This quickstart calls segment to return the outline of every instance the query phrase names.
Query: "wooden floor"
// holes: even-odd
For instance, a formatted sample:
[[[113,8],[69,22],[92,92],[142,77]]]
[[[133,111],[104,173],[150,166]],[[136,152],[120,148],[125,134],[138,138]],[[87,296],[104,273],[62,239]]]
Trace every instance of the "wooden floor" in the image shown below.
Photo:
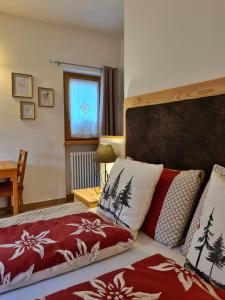
[[[46,201],[39,202],[33,203],[23,204],[23,205],[20,209],[20,213],[25,212],[42,208],[45,208],[54,206],[67,203],[70,203],[74,201],[73,199],[73,195],[67,195],[67,197],[65,198],[58,199]],[[0,218],[4,218],[12,216],[12,207],[3,207],[5,208],[0,208]]]

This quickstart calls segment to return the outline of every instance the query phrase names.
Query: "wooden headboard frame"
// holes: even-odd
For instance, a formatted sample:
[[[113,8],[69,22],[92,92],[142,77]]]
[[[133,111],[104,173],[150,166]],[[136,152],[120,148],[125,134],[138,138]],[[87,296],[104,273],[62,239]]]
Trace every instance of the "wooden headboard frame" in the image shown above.
[[[160,91],[141,95],[132,97],[125,98],[124,109],[124,124],[126,119],[126,111],[130,108],[144,106],[157,104],[164,103],[179,101],[191,99],[197,99],[205,97],[218,95],[225,94],[225,77],[217,79],[206,81],[194,84],[187,85]]]
[[[193,84],[183,86],[164,90],[146,94],[130,97],[125,98],[124,105],[124,135],[126,138],[126,115],[127,109],[137,107],[152,105],[163,103],[167,103],[191,99],[197,99],[205,97],[225,94],[225,77],[222,78],[211,80]]]
[[[206,172],[206,179],[209,177],[213,164],[217,163],[225,166],[225,142],[224,138],[225,134],[225,77],[218,79],[199,83],[134,97],[127,98],[125,101],[125,120],[124,124],[128,126],[126,135],[126,155],[140,161],[156,163],[162,163],[167,167],[175,169],[188,169],[192,168],[199,169],[204,169]],[[201,137],[198,133],[201,132]]]

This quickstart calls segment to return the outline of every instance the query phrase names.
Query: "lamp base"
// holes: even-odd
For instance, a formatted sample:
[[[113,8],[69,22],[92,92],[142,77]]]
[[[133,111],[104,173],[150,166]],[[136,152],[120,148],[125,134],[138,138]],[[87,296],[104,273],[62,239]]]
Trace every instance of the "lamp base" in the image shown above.
[[[106,167],[106,163],[105,162],[104,171],[103,169],[100,173],[100,186],[103,188],[105,185],[108,179],[108,172]]]

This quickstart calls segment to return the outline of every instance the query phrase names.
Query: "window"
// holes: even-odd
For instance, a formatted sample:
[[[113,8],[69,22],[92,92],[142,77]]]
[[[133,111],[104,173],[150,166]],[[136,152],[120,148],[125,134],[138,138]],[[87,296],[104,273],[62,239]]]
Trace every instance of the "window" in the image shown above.
[[[100,86],[100,77],[88,75],[69,73],[64,72],[64,86],[65,116],[65,135],[66,141],[81,141],[88,140],[92,141],[98,139],[98,130],[99,108]]]

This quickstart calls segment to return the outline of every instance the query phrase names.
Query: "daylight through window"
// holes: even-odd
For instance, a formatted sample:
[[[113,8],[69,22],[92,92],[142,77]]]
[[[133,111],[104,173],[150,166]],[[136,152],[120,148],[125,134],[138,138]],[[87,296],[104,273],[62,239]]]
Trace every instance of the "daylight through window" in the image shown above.
[[[98,129],[99,107],[100,82],[100,78],[96,76],[92,76],[79,74],[64,73],[65,93],[65,108],[66,116],[65,120],[66,137],[67,140],[86,139],[93,139],[98,137]]]

